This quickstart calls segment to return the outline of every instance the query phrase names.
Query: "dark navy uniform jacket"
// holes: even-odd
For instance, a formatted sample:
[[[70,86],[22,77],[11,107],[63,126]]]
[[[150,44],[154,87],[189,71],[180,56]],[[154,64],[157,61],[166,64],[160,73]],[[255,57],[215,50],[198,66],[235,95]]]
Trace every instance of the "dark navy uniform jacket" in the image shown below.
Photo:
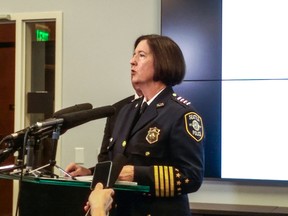
[[[125,154],[128,158],[127,165],[134,165],[134,181],[141,185],[146,185],[150,186],[150,192],[146,193],[142,193],[123,191],[116,191],[115,198],[116,208],[112,211],[111,215],[154,215],[158,216],[165,215],[175,215],[179,216],[190,215],[189,204],[187,194],[198,190],[202,182],[204,170],[204,151],[203,144],[204,130],[201,116],[189,105],[189,102],[176,95],[171,87],[166,87],[152,102],[136,123],[134,123],[143,99],[138,99],[123,107],[120,112],[117,118],[109,145],[109,153],[112,160],[117,154]]]
[[[132,95],[128,97],[121,100],[117,102],[112,105],[115,109],[115,114],[107,118],[104,131],[104,135],[102,141],[101,148],[100,152],[98,156],[98,162],[106,161],[109,160],[108,154],[108,150],[107,148],[109,144],[109,139],[111,138],[112,134],[116,119],[119,113],[119,112],[122,108],[124,106],[130,103],[135,99],[135,95]],[[92,168],[90,168],[92,174],[94,171],[94,167]]]

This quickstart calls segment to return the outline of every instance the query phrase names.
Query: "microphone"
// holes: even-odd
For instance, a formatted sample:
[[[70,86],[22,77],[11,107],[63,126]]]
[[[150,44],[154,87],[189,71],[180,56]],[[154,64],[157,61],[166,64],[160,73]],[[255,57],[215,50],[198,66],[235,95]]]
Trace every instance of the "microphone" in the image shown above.
[[[43,139],[51,135],[54,130],[53,126],[58,124],[62,124],[60,128],[60,134],[64,133],[68,130],[74,127],[81,125],[90,121],[107,117],[112,116],[115,112],[115,108],[112,106],[105,106],[97,108],[84,110],[70,113],[71,109],[70,108],[66,114],[67,108],[64,114],[62,114],[57,118],[48,119],[42,122],[38,122],[32,126],[11,134],[3,138],[0,143],[4,142],[9,143],[8,148],[5,150],[0,152],[1,157],[0,158],[0,162],[5,159],[11,154],[18,150],[22,145],[25,134],[27,130],[31,130],[29,133],[30,136],[35,136],[35,140]]]
[[[19,137],[24,137],[24,136],[26,132],[29,127],[27,127],[23,129],[13,133],[6,136],[5,136],[1,142],[2,144],[2,141],[6,140],[13,140],[18,138]]]
[[[10,147],[5,149],[0,149],[0,163],[4,161],[12,154],[13,150],[14,149]]]
[[[40,139],[46,138],[46,137],[50,136],[53,131],[53,127],[51,126],[55,125],[55,121],[54,123],[51,118],[47,122],[40,124],[41,123],[35,125],[31,127],[27,127],[23,129],[8,135],[3,138],[0,142],[0,144],[5,143],[6,143],[7,147],[6,149],[0,151],[0,162],[4,161],[9,155],[14,153],[16,151],[22,146],[25,134],[29,129],[34,129],[29,132],[33,135],[39,136]],[[56,117],[62,115],[76,112],[80,112],[86,110],[91,110],[93,106],[89,103],[84,103],[82,104],[77,104],[73,106],[62,109],[58,111],[53,114],[53,117]],[[56,123],[58,123],[63,120],[56,120]],[[38,128],[38,130],[34,131],[32,131],[36,128]]]
[[[73,106],[62,109],[54,113],[53,116],[54,117],[56,118],[64,114],[67,114],[81,111],[86,110],[92,109],[92,105],[89,103],[84,103],[82,104],[77,104]],[[27,127],[23,129],[6,136],[7,137],[4,137],[0,143],[1,143],[4,141],[11,140],[15,140],[19,138],[20,139],[24,138],[24,136],[26,132],[29,127]],[[42,128],[47,126],[54,125],[55,123],[53,125],[52,119],[51,119],[46,122],[47,123],[42,122],[42,124],[38,123],[37,127],[38,128]],[[59,123],[58,121],[57,123]]]
[[[42,128],[56,125],[61,124],[62,124],[64,120],[61,118],[57,119],[59,118],[50,118],[52,119],[48,119],[42,122],[36,122],[36,124],[32,125],[31,128],[33,129],[38,128],[38,129]]]
[[[62,134],[66,132],[67,130],[77,126],[81,125],[90,121],[107,117],[112,116],[115,112],[115,108],[112,106],[105,106],[101,107],[88,110],[81,111],[63,114],[58,116],[58,118],[56,118],[48,119],[42,122],[38,122],[31,127],[33,129],[37,128],[38,129],[49,127],[55,125],[61,124],[60,133]],[[34,134],[39,134],[37,130]]]
[[[109,106],[105,106],[96,108],[89,110],[81,111],[72,113],[64,114],[60,116],[59,117],[63,119],[63,124],[61,128],[61,133],[62,135],[62,130],[66,131],[74,127],[84,124],[93,120],[104,118],[111,116],[115,113],[115,107],[108,105]]]
[[[89,103],[84,103],[82,104],[77,104],[73,106],[65,108],[55,112],[53,115],[54,118],[56,118],[64,114],[76,112],[85,110],[89,110],[93,108],[93,106]]]

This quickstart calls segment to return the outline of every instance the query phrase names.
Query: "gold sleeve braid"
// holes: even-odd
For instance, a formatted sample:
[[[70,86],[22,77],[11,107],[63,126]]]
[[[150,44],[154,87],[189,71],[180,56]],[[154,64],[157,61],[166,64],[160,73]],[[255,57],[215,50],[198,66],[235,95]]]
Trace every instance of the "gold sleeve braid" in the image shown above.
[[[154,171],[155,189],[155,193],[156,197],[174,197],[175,195],[175,187],[174,180],[175,182],[174,173],[174,168],[170,166],[154,166]]]

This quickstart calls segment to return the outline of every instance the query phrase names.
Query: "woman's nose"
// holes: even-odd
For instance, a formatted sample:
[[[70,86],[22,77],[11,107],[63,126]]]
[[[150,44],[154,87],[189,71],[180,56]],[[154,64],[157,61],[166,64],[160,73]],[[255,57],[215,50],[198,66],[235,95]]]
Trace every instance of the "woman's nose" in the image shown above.
[[[130,64],[133,65],[137,64],[136,63],[135,57],[133,56],[130,60]]]

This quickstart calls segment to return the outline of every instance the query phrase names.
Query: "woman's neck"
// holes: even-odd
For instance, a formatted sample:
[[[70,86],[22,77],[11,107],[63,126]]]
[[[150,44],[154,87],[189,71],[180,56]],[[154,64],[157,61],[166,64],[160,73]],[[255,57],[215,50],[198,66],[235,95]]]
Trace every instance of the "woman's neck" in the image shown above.
[[[156,94],[166,87],[166,85],[161,82],[154,82],[149,85],[147,85],[141,89],[144,97],[146,101],[148,101],[153,98]]]

